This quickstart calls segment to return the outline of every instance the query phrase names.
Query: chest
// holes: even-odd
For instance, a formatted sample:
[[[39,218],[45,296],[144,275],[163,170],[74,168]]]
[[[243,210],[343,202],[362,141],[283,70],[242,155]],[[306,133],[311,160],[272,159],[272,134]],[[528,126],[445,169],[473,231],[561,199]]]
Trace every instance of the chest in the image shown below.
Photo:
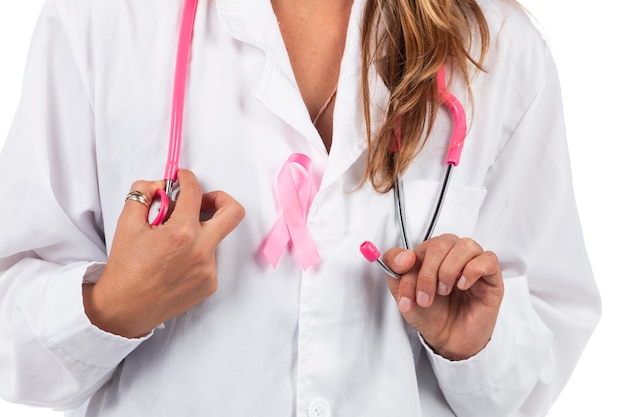
[[[332,127],[335,97],[351,10],[351,1],[314,2],[303,2],[297,3],[274,0],[272,4],[295,78],[304,103],[314,125],[320,134],[327,150],[330,150],[332,142]]]

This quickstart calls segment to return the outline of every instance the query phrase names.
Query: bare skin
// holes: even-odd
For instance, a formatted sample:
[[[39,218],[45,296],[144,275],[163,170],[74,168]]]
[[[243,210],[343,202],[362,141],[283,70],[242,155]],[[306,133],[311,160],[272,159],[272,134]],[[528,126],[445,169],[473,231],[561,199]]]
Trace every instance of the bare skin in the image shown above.
[[[313,120],[329,97],[331,97],[337,85],[341,61],[343,54],[352,1],[319,0],[296,2],[288,0],[273,0],[272,4],[279,23],[283,38],[302,97]],[[330,150],[332,139],[332,116],[334,108],[334,98],[316,122],[316,126],[323,140],[327,150]]]

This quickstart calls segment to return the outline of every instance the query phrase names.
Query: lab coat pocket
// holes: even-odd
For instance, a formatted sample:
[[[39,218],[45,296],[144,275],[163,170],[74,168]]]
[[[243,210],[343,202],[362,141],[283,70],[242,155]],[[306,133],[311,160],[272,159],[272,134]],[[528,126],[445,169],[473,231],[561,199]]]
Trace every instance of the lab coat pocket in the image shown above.
[[[441,212],[432,236],[450,233],[463,237],[471,237],[476,223],[479,211],[486,194],[486,189],[458,185],[451,182],[448,188]],[[416,180],[404,180],[405,207],[407,215],[408,232],[413,244],[416,245],[420,243],[426,232],[433,216],[441,187],[441,183],[436,181]]]

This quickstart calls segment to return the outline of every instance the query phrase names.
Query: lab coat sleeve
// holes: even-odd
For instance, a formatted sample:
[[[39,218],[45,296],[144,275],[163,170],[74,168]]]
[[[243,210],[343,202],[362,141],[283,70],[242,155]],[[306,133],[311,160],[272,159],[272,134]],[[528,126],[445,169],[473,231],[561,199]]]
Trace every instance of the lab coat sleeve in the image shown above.
[[[94,141],[94,118],[85,75],[77,63],[76,55],[84,52],[72,48],[53,2],[47,2],[40,17],[31,47],[20,104],[0,159],[0,177],[4,179],[0,216],[0,396],[9,401],[61,409],[73,408],[81,404],[108,379],[117,366],[143,339],[129,340],[106,333],[91,325],[84,312],[81,288],[84,280],[96,281],[106,261],[106,250],[102,232]]]
[[[495,159],[486,176],[487,195],[480,212],[474,237],[486,249],[494,251],[499,256],[505,280],[505,293],[494,334],[486,348],[472,359],[456,362],[447,361],[426,348],[440,387],[450,406],[458,417],[481,416],[538,416],[546,414],[567,381],[585,345],[599,318],[600,301],[585,248],[573,191],[558,76],[549,52],[545,47],[543,56],[537,56],[538,77],[543,77],[540,88]]]

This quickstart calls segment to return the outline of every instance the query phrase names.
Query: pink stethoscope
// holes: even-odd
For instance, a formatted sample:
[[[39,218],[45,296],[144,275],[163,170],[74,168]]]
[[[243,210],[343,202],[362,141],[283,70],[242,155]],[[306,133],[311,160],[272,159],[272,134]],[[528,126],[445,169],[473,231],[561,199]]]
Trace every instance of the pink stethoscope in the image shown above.
[[[467,130],[466,117],[464,107],[460,102],[446,87],[444,67],[440,67],[437,76],[438,93],[443,103],[448,109],[452,116],[453,126],[448,153],[446,159],[447,167],[430,223],[424,236],[422,242],[431,238],[443,205],[453,169],[459,162]],[[403,248],[408,249],[410,248],[406,223],[406,213],[404,199],[403,182],[399,175],[394,182],[394,200],[396,207],[396,213],[400,227],[402,244]],[[372,242],[366,241],[360,247],[361,253],[368,261],[377,263],[385,273],[394,278],[400,278],[400,276],[391,270],[381,259],[380,252]]]
[[[182,134],[184,102],[194,23],[197,8],[198,0],[185,0],[178,42],[171,118],[169,148],[167,161],[164,174],[165,188],[158,190],[150,207],[148,215],[148,221],[151,225],[156,226],[163,224],[169,217],[174,208],[178,194],[177,175],[179,164]],[[434,211],[423,241],[431,237],[438,220],[443,204],[453,169],[459,162],[467,130],[465,110],[459,100],[449,92],[446,86],[444,66],[437,73],[438,93],[443,103],[450,111],[453,121],[453,129],[446,161],[447,167]],[[398,175],[394,185],[394,200],[396,207],[396,213],[400,227],[402,244],[404,248],[409,249],[409,242],[406,224],[406,214],[402,179]],[[399,277],[385,265],[380,258],[380,252],[372,242],[364,242],[361,246],[361,252],[368,261],[377,263],[389,276]]]

